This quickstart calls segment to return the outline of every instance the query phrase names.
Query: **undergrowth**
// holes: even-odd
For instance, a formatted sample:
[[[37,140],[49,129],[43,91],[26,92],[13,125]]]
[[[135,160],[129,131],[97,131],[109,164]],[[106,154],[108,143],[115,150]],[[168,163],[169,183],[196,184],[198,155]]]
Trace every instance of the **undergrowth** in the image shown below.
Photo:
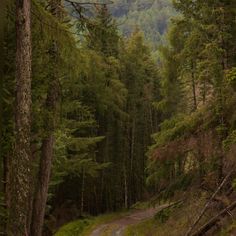
[[[189,196],[186,196],[188,200],[184,201],[181,205],[173,207],[169,209],[165,209],[157,214],[154,218],[144,221],[137,225],[131,226],[128,227],[125,232],[125,236],[183,236],[187,231],[189,227],[193,222],[196,217],[199,213],[206,202],[207,196],[205,192],[196,192],[194,193],[189,193],[191,192],[185,193]],[[208,217],[215,214],[214,209],[209,209],[207,213]],[[201,224],[207,220],[203,217],[202,221],[199,223]]]
[[[85,236],[90,235],[93,230],[99,225],[106,223],[108,223],[121,217],[126,215],[128,213],[125,211],[117,213],[103,215],[96,217],[89,217],[85,219],[76,220],[76,221],[69,223],[61,227],[58,231],[54,236]]]

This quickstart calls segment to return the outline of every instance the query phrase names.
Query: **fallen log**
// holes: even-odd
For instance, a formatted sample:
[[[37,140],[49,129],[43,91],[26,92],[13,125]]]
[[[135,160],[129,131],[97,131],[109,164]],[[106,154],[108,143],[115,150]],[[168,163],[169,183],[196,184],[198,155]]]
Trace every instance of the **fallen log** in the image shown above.
[[[203,235],[213,227],[220,219],[220,217],[222,217],[228,214],[228,212],[236,208],[236,201],[233,202],[233,203],[224,209],[218,214],[215,216],[204,225],[193,234],[190,236],[201,236]]]
[[[211,197],[205,205],[200,213],[200,214],[196,219],[189,229],[185,235],[186,236],[190,236],[191,234],[191,233],[195,227],[202,217],[212,201],[221,189],[225,184],[230,176],[232,175],[233,171],[230,171],[228,174],[223,180],[216,190],[212,195]]]

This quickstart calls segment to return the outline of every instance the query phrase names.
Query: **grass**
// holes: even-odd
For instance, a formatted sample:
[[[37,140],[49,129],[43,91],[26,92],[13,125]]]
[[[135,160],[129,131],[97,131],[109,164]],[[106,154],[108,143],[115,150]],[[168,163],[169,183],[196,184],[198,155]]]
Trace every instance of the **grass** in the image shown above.
[[[140,236],[149,235],[153,235],[153,234],[156,230],[156,224],[155,219],[151,219],[146,221],[145,221],[137,225],[128,227],[125,231],[125,236]]]
[[[77,220],[67,224],[61,227],[55,235],[56,236],[86,236],[90,235],[93,230],[98,226],[102,224],[111,222],[124,216],[127,215],[127,211],[118,212],[118,213],[102,215],[97,217],[90,217],[83,219]]]
[[[131,211],[129,211],[129,212],[125,210],[117,213],[107,214],[96,217],[90,217],[83,219],[77,220],[69,223],[61,227],[58,231],[54,236],[86,236],[90,235],[92,231],[100,225],[105,224],[103,223],[108,223],[115,220],[123,217],[134,210],[143,209],[150,207],[150,203],[148,202],[139,202],[132,206],[131,207]],[[111,227],[104,232],[104,236],[108,236],[111,229]]]
[[[222,229],[220,233],[219,232],[219,236],[230,236],[235,235],[236,231],[236,222],[234,219],[234,222],[228,225],[226,228]]]
[[[91,226],[94,220],[92,219],[82,219],[70,223],[64,226],[60,229],[59,230],[55,235],[56,236],[73,236],[82,235],[86,228],[89,228],[90,224]]]
[[[130,226],[125,230],[125,236],[182,236],[186,233],[189,227],[193,221],[199,213],[199,212],[205,204],[206,200],[205,196],[200,194],[193,194],[193,196],[189,196],[188,200],[187,200],[182,204],[172,209],[168,209],[158,213],[154,218],[144,221],[136,225]],[[203,218],[199,225],[206,221],[206,218]],[[207,214],[214,214],[211,209]]]

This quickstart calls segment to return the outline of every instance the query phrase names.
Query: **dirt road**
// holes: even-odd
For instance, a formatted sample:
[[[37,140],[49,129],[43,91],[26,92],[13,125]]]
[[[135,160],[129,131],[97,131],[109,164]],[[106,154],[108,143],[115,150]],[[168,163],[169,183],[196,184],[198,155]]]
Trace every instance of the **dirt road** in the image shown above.
[[[154,215],[163,209],[169,206],[169,204],[166,204],[155,208],[151,208],[146,210],[140,210],[136,212],[126,216],[118,220],[111,222],[107,224],[104,224],[100,226],[92,232],[90,236],[101,236],[105,233],[110,236],[123,236],[124,231],[126,228],[128,226],[137,224],[143,221],[151,218],[155,216]]]

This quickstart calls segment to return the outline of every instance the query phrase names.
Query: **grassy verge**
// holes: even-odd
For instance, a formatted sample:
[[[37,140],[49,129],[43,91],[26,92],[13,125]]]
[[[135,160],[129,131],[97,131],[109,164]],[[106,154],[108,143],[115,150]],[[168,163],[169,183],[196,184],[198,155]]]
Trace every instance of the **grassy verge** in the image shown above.
[[[189,227],[193,221],[199,213],[199,212],[205,204],[206,200],[205,196],[200,194],[193,194],[196,196],[189,196],[188,202],[187,199],[181,206],[181,204],[172,208],[169,208],[156,214],[154,218],[144,221],[136,225],[129,226],[125,231],[125,236],[182,236],[186,233]],[[208,210],[209,217],[215,214],[214,210]],[[200,223],[200,225],[204,223],[207,220],[204,216]]]
[[[127,215],[127,211],[123,211],[118,213],[102,215],[97,217],[90,217],[83,219],[77,220],[67,224],[61,227],[55,235],[56,236],[85,236],[90,235],[93,230],[98,226],[102,224],[111,222],[124,216]]]
[[[149,202],[139,202],[137,203],[131,207],[131,211],[124,211],[126,210],[117,213],[107,214],[96,217],[90,217],[83,219],[77,220],[69,223],[61,227],[58,231],[54,236],[86,236],[90,235],[92,231],[100,225],[105,224],[103,223],[108,223],[115,220],[125,216],[133,211],[138,210],[145,209],[149,207],[151,207],[150,206]],[[104,231],[104,235],[109,235],[109,231],[105,232]],[[106,230],[110,230],[112,229],[108,229]]]
[[[128,227],[125,231],[125,236],[140,236],[149,235],[153,235],[153,234],[156,230],[156,223],[154,219],[150,219],[150,220],[145,221],[137,225]]]
[[[229,224],[224,230],[223,228],[219,234],[219,236],[231,236],[236,234],[236,222],[234,219],[233,223]]]

